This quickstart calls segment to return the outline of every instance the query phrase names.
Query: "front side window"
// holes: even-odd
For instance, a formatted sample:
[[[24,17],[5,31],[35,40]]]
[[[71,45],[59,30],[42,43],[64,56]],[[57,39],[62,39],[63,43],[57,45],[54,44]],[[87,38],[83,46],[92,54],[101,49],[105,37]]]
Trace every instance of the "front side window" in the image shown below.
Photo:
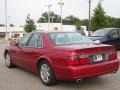
[[[94,43],[94,42],[86,37],[81,35],[80,33],[72,32],[59,32],[61,33],[57,32],[59,33],[50,33],[48,34],[51,40],[57,45],[65,45],[78,44],[85,44]]]
[[[30,33],[26,35],[18,41],[18,43],[24,46],[26,46],[30,37],[31,37],[31,33]]]
[[[118,36],[120,36],[120,29],[118,29],[117,32]]]
[[[42,45],[41,40],[40,34],[37,34],[37,33],[33,35],[29,42],[28,46],[39,47]]]
[[[117,30],[113,30],[111,33],[111,37],[113,38],[118,37],[118,33]]]

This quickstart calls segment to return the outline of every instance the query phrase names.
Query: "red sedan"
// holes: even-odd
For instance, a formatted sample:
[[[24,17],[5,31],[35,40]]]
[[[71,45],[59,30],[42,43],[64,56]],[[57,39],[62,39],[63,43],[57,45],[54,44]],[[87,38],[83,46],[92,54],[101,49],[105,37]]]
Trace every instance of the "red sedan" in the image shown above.
[[[76,32],[49,32],[35,31],[28,34],[21,39],[17,42],[13,42],[5,49],[4,54],[6,66],[9,68],[14,68],[12,67],[18,66],[29,71],[39,74],[41,81],[46,85],[50,85],[55,84],[56,80],[76,80],[78,81],[83,79],[86,78],[94,77],[110,73],[114,73],[118,71],[119,67],[119,61],[117,57],[116,51],[114,46],[102,44],[95,44],[94,42],[87,38]]]

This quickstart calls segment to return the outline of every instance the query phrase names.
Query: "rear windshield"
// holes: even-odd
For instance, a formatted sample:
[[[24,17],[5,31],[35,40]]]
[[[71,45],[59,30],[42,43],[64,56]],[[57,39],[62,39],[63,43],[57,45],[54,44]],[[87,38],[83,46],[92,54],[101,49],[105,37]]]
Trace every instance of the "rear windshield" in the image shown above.
[[[94,42],[86,37],[81,35],[80,33],[74,32],[57,32],[53,33],[50,33],[48,34],[50,38],[54,43],[54,44],[59,45],[66,45],[79,44],[87,44],[94,43]]]

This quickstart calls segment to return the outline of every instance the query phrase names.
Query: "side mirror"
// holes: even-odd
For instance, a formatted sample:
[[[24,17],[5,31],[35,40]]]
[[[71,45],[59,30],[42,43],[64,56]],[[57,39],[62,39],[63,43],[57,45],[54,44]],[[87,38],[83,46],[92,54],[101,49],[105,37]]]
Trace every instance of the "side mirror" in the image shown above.
[[[12,41],[11,40],[10,45],[14,46],[18,46],[18,43],[16,41]]]

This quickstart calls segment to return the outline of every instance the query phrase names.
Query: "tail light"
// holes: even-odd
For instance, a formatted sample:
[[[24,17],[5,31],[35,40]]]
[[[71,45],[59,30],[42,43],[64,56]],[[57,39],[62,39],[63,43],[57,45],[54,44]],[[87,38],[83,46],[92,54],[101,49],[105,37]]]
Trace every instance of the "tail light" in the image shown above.
[[[90,55],[71,55],[73,56],[68,56],[67,59],[67,64],[71,66],[80,65],[90,64],[91,62],[89,56]],[[104,54],[102,55],[104,60],[113,60],[117,59],[117,52],[109,52],[111,53]]]
[[[67,62],[67,64],[72,66],[77,65],[88,64],[89,62],[88,56],[86,55],[81,55],[77,56],[69,56]]]
[[[109,60],[112,60],[117,59],[117,52],[110,52],[109,55]]]
[[[89,60],[88,55],[81,55],[79,56],[80,60],[80,64],[88,64],[89,62]]]

